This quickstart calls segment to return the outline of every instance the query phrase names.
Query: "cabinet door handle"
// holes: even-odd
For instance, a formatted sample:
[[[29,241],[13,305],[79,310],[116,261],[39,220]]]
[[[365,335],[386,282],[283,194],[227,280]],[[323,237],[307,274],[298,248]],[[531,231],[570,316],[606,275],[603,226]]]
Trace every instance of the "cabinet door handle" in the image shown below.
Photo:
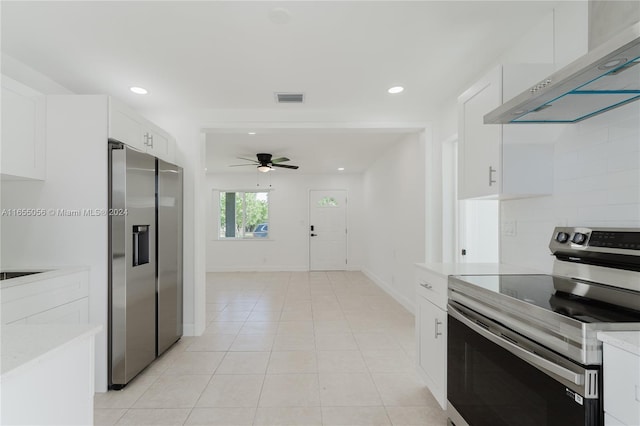
[[[434,338],[437,339],[439,335],[440,337],[442,334],[442,333],[438,331],[439,325],[442,325],[442,322],[438,321],[438,320],[436,317],[434,320],[435,322],[434,326],[435,325],[434,329],[435,331]]]
[[[420,287],[421,286],[426,289],[431,290],[433,289],[433,286],[430,284],[425,282],[421,282],[423,283],[420,283]]]
[[[153,149],[154,145],[153,135],[150,135],[150,145]]]
[[[496,181],[493,177],[493,175],[497,170],[490,166],[489,169],[489,186],[491,186],[496,183]]]

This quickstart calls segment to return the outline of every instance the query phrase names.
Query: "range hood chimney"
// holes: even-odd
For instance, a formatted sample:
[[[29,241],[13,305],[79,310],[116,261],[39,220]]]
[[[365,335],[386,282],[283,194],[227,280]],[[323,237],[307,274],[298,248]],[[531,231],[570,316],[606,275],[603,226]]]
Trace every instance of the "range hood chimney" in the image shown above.
[[[484,124],[537,123],[575,123],[636,100],[640,99],[640,1],[589,1],[589,52],[519,95],[484,116]]]

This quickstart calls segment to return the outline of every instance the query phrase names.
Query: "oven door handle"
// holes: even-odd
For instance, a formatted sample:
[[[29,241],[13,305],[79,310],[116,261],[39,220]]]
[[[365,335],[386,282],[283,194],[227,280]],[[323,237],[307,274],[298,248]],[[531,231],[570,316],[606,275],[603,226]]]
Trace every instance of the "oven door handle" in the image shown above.
[[[577,373],[546,359],[528,351],[513,343],[485,329],[469,319],[453,306],[449,303],[448,308],[448,314],[455,318],[471,329],[492,342],[498,345],[537,368],[543,371],[551,373],[579,386],[583,385],[585,379],[584,374]]]

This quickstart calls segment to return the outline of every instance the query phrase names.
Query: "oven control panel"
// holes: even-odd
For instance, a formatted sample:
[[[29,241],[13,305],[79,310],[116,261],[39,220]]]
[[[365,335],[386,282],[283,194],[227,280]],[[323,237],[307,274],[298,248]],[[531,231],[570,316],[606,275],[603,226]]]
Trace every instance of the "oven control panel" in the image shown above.
[[[603,252],[612,252],[623,253],[631,255],[640,255],[640,229],[628,228],[593,228],[571,227],[556,227],[553,234],[549,247],[554,254],[560,251],[565,252],[569,250]]]

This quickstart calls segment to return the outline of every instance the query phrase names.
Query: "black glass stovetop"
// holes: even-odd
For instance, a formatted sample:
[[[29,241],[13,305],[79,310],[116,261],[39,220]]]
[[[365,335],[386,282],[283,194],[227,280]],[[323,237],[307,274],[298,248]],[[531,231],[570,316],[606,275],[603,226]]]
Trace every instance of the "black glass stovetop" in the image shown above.
[[[455,277],[460,280],[499,294],[520,300],[544,309],[566,316],[584,323],[640,322],[640,310],[637,311],[585,297],[572,294],[556,289],[559,288],[564,289],[574,286],[574,280],[570,278],[550,275],[464,275]]]

